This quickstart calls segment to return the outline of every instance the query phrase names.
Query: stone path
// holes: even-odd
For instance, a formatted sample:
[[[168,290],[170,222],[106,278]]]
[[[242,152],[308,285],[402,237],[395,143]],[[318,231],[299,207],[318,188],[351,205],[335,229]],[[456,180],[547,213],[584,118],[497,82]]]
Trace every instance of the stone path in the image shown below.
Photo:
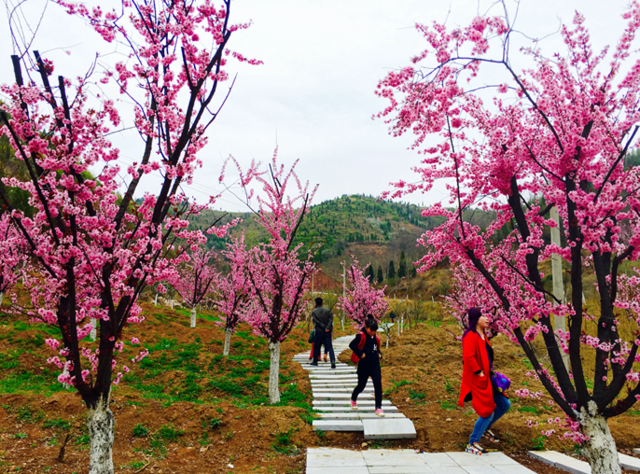
[[[553,466],[559,469],[575,474],[591,474],[591,470],[588,463],[555,451],[530,451],[529,456]],[[640,471],[640,459],[620,453],[618,453],[621,468],[636,471]]]
[[[375,412],[373,386],[370,379],[365,389],[358,397],[358,410],[352,410],[350,406],[350,399],[353,389],[357,384],[357,377],[355,368],[346,364],[336,361],[336,369],[331,369],[330,363],[320,362],[318,366],[310,366],[309,351],[294,356],[294,360],[300,363],[309,373],[313,394],[313,408],[320,412],[320,418],[313,422],[314,430],[331,431],[363,431],[365,439],[390,439],[415,438],[416,432],[412,421],[399,412],[397,407],[393,406],[389,400],[383,400],[383,409],[386,417],[377,417]],[[355,336],[346,336],[334,340],[333,345],[336,358],[343,351],[348,349],[348,345]]]
[[[354,451],[332,448],[308,448],[307,453],[307,463],[306,474],[462,474],[536,474],[503,453],[490,453],[478,456],[462,452],[432,453],[417,453],[412,450],[398,450],[376,449],[361,451]]]

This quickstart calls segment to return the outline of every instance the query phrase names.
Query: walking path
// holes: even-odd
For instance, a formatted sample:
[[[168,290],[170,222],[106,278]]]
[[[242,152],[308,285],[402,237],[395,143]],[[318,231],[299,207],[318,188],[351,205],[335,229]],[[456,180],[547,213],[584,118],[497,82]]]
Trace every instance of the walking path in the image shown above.
[[[415,438],[416,432],[412,421],[399,412],[397,407],[393,406],[389,400],[382,400],[385,417],[377,417],[375,412],[373,386],[370,379],[365,389],[358,397],[358,410],[351,409],[350,404],[351,393],[357,384],[357,377],[355,368],[336,360],[336,369],[332,369],[329,362],[319,362],[318,367],[310,365],[309,351],[294,356],[294,360],[300,363],[309,373],[313,394],[313,408],[322,413],[319,418],[312,423],[315,430],[330,431],[363,431],[365,439],[390,439]],[[336,358],[343,351],[348,349],[348,345],[354,336],[345,336],[334,340],[333,345]]]
[[[417,453],[412,450],[395,450],[379,449],[360,451],[354,451],[332,448],[308,448],[307,453],[307,463],[306,474],[438,474],[535,474],[535,472],[521,465],[516,461],[502,453],[489,453],[479,456],[463,452],[433,453]]]

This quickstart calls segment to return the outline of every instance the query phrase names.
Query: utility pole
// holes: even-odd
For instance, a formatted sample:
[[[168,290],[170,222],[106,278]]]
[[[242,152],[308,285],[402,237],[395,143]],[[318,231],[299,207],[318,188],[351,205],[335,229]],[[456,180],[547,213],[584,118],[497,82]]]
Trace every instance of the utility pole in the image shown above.
[[[551,255],[552,263],[552,270],[553,292],[556,299],[564,303],[565,299],[562,270],[562,257],[555,253]],[[559,215],[556,207],[554,205],[550,212],[551,219],[555,221],[556,226],[550,228],[551,243],[560,247],[561,245],[559,223]],[[557,315],[554,315],[554,330],[556,331],[561,330],[566,333],[566,325],[565,318]],[[566,367],[568,368],[569,366],[568,354],[562,352],[562,356]]]

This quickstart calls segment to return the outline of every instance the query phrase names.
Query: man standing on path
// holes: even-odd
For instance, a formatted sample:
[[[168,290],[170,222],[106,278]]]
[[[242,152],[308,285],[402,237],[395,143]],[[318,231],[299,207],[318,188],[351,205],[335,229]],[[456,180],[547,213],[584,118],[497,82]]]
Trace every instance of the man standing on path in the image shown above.
[[[316,306],[312,313],[312,319],[315,329],[315,334],[313,360],[310,365],[317,366],[320,355],[321,344],[325,346],[325,351],[329,352],[331,363],[331,368],[336,369],[335,360],[335,356],[332,344],[333,318],[331,311],[323,306],[323,299],[319,297],[315,299]]]

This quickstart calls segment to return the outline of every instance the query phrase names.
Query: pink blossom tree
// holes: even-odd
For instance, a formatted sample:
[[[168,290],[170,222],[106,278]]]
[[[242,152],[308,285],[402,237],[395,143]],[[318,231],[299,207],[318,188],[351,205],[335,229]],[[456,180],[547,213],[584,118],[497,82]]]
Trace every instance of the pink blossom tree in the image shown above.
[[[640,6],[633,1],[624,17],[628,22],[615,48],[593,52],[583,16],[576,13],[573,26],[562,26],[561,34],[567,52],[546,58],[536,44],[523,51],[531,66],[520,72],[513,67],[508,53],[514,30],[505,15],[475,18],[469,27],[451,29],[439,24],[417,26],[428,46],[412,60],[412,65],[391,73],[379,85],[378,94],[390,103],[379,115],[388,119],[393,136],[411,132],[416,136],[413,146],[422,156],[416,170],[421,179],[419,183],[398,182],[393,196],[430,191],[436,181],[444,178],[449,195],[448,207],[438,204],[424,211],[425,216],[443,216],[447,220],[437,228],[424,234],[419,242],[429,250],[421,261],[423,271],[446,259],[482,276],[497,301],[494,324],[522,347],[548,393],[567,416],[568,436],[580,443],[594,473],[620,473],[615,445],[606,420],[627,411],[640,397],[640,374],[634,370],[634,363],[639,361],[637,332],[640,316],[637,288],[640,278],[636,271],[622,272],[623,262],[636,262],[640,256],[640,174],[637,168],[624,168],[624,158],[635,138],[640,118],[640,62],[629,58],[640,23]],[[571,268],[568,302],[560,301],[544,286],[540,265],[554,254],[561,255]],[[547,243],[543,237],[544,226],[555,227],[555,221],[546,217],[551,207],[557,207],[567,248]],[[463,210],[476,207],[497,212],[496,220],[485,230],[462,220]],[[599,305],[584,306],[582,299],[585,272],[595,272]],[[538,337],[542,338],[550,362],[544,365],[531,346]],[[566,317],[568,332],[553,327],[552,316]],[[504,228],[508,237],[492,244],[492,235]],[[569,367],[563,363],[563,352],[569,354]],[[593,361],[593,372],[585,364],[587,357]],[[431,145],[432,136],[440,136],[439,144]],[[491,78],[482,76],[486,68],[491,68]]]
[[[11,221],[11,216],[7,213],[0,215],[0,254],[2,257],[0,260],[0,304],[1,306],[5,294],[11,291],[17,282],[21,270],[24,266],[26,259],[26,249],[21,235],[17,232]]]
[[[60,354],[48,360],[69,372],[58,377],[59,381],[73,385],[86,404],[90,449],[90,474],[113,473],[112,451],[115,419],[109,408],[111,387],[131,368],[122,354],[125,327],[144,320],[137,298],[146,285],[171,279],[184,254],[171,261],[166,258],[167,243],[173,234],[190,245],[200,245],[206,240],[201,232],[187,230],[187,217],[203,207],[189,203],[180,192],[180,184],[190,182],[194,171],[200,164],[196,157],[206,142],[206,130],[218,114],[210,109],[220,83],[225,80],[225,53],[231,32],[244,27],[229,24],[229,0],[217,9],[208,1],[180,3],[149,0],[142,2],[124,2],[120,13],[58,1],[71,13],[87,20],[106,42],[118,41],[129,48],[128,60],[107,68],[102,83],[114,82],[132,105],[132,123],[142,139],[141,157],[127,169],[128,179],[120,197],[119,151],[107,140],[107,134],[121,123],[120,113],[112,100],[90,103],[91,79],[81,78],[74,84],[60,75],[53,85],[50,80],[54,65],[36,52],[34,66],[26,69],[26,74],[36,73],[42,86],[36,86],[36,78],[24,79],[20,56],[12,57],[16,84],[1,86],[8,100],[0,105],[0,133],[8,137],[17,158],[27,166],[29,179],[3,178],[4,185],[28,191],[35,212],[32,218],[15,209],[0,188],[0,204],[20,234],[30,258],[25,288],[30,292],[34,318],[60,327],[63,341],[48,338],[47,343]],[[160,172],[160,185],[155,193],[146,193],[140,203],[133,199],[145,177],[156,170]],[[99,325],[98,348],[87,343],[86,338],[95,323]],[[149,352],[143,349],[129,362],[136,363]],[[211,228],[212,232],[223,236],[227,227]],[[86,177],[90,169],[95,178]]]
[[[486,332],[489,337],[493,337],[501,332],[500,328],[496,326],[498,321],[494,316],[501,307],[500,301],[486,279],[478,272],[471,268],[460,266],[455,266],[452,270],[451,278],[452,280],[452,288],[449,294],[445,295],[442,300],[444,309],[457,319],[461,328],[466,328],[468,324],[468,317],[467,313],[470,308],[476,307],[481,309],[482,313],[487,315],[491,320],[489,327]]]
[[[315,254],[314,247],[303,251],[302,244],[294,244],[297,231],[308,209],[315,190],[309,194],[309,182],[302,184],[295,172],[296,161],[289,170],[277,163],[277,153],[274,153],[268,172],[259,170],[260,164],[254,162],[245,174],[238,166],[241,184],[247,192],[247,197],[252,197],[251,183],[255,181],[261,189],[257,196],[259,208],[255,215],[256,222],[268,232],[268,240],[244,252],[243,258],[249,282],[251,303],[247,306],[243,319],[251,325],[255,333],[266,338],[269,344],[270,358],[269,391],[270,403],[274,404],[280,402],[279,375],[280,345],[296,325],[306,306],[306,294],[309,289],[312,275],[318,271],[312,259]]]
[[[348,284],[345,290],[345,295],[338,298],[338,301],[345,313],[353,322],[357,330],[362,328],[368,315],[372,315],[378,322],[383,317],[388,307],[388,302],[385,297],[384,290],[386,286],[381,289],[376,289],[365,274],[369,264],[362,268],[360,267],[358,259],[352,256],[353,262],[348,268],[344,262],[342,262],[343,270],[346,274]]]
[[[247,255],[244,240],[244,233],[240,237],[227,244],[227,249],[222,253],[229,262],[230,270],[226,275],[218,274],[218,279],[214,289],[216,296],[214,303],[215,307],[225,319],[220,323],[225,329],[225,338],[223,356],[228,356],[230,351],[231,337],[247,308],[249,292],[249,280],[245,265]]]
[[[218,281],[218,272],[215,266],[215,253],[212,251],[205,251],[201,246],[197,250],[188,256],[188,260],[178,268],[171,283],[183,300],[186,305],[191,309],[190,322],[190,328],[196,327],[197,305],[200,304],[208,293],[213,290],[214,282]]]

